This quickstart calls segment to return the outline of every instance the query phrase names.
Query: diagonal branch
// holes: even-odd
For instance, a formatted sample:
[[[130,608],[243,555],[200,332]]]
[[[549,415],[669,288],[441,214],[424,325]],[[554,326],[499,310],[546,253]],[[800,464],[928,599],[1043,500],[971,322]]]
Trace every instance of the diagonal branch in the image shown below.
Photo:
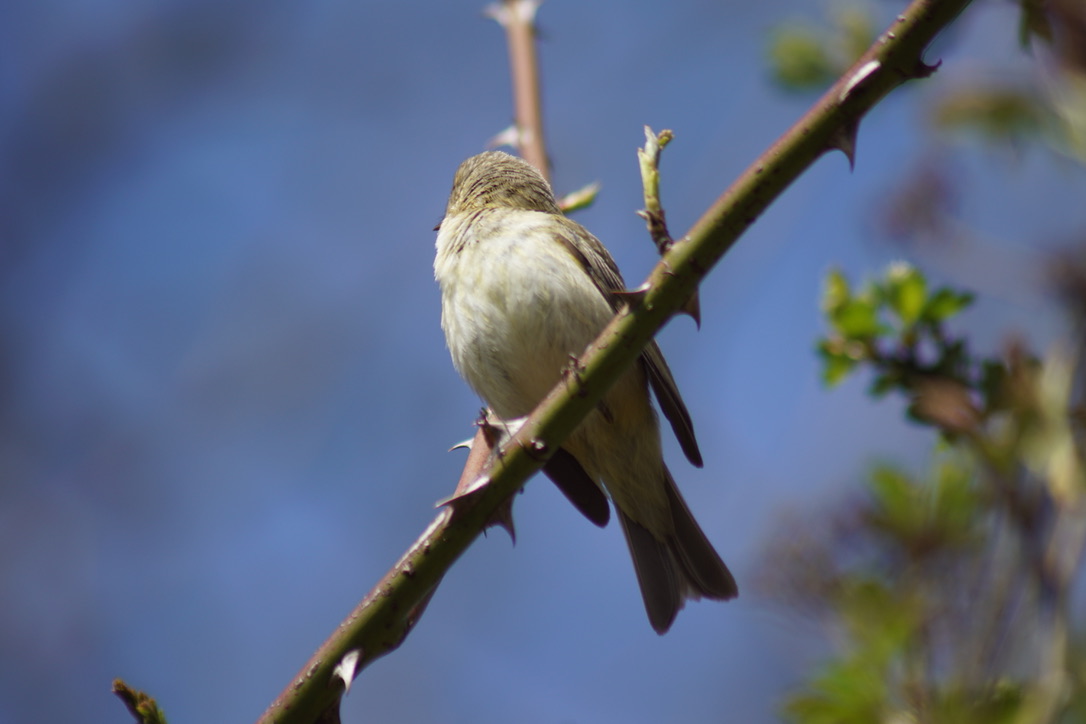
[[[449,567],[470,545],[499,508],[534,474],[602,397],[607,388],[636,360],[644,346],[693,293],[700,281],[775,198],[821,155],[830,149],[842,149],[852,160],[859,119],[888,93],[909,80],[929,76],[935,67],[924,64],[921,54],[939,30],[951,22],[972,0],[914,0],[864,56],[783,136],[716,201],[683,239],[675,243],[648,277],[644,296],[617,315],[581,358],[577,373],[568,375],[535,410],[514,437],[501,447],[489,468],[489,482],[444,508],[411,548],[332,635],[260,719],[260,723],[338,721],[338,700],[359,670],[401,643]],[[353,651],[351,667],[338,666]]]

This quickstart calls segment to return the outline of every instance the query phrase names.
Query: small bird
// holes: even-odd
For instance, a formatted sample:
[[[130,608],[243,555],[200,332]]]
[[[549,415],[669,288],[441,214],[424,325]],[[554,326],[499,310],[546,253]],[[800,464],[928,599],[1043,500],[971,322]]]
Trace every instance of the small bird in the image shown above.
[[[455,368],[498,417],[507,421],[528,415],[559,381],[573,357],[579,357],[625,303],[622,294],[627,290],[615,262],[600,241],[579,224],[564,216],[547,181],[530,163],[502,152],[490,151],[469,158],[459,166],[436,242],[435,276],[442,293],[442,326]],[[691,420],[660,350],[654,341],[562,446],[565,451],[596,486],[602,485],[613,501],[626,538],[650,623],[658,634],[666,633],[687,598],[731,599],[739,593],[734,578],[692,516],[663,460],[657,417],[649,399],[650,384],[687,457],[697,467],[702,463]]]

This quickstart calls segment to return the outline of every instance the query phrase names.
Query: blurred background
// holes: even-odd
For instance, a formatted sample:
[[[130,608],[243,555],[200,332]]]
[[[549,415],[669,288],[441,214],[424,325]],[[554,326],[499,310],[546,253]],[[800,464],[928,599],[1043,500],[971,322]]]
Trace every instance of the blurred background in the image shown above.
[[[254,721],[317,647],[435,515],[433,503],[451,493],[465,457],[448,447],[470,435],[480,403],[452,369],[439,325],[439,293],[431,275],[434,235],[457,164],[511,123],[505,36],[478,1],[439,2],[39,0],[0,8],[0,722],[123,721],[128,716],[109,690],[115,676],[154,695],[173,722]],[[363,672],[344,702],[345,722],[775,722],[782,697],[828,649],[822,635],[758,592],[769,542],[796,519],[816,519],[878,459],[924,468],[935,444],[932,432],[903,420],[901,404],[870,400],[862,374],[829,393],[815,351],[823,276],[834,265],[856,280],[908,258],[938,281],[974,290],[978,301],[954,323],[980,351],[997,352],[1011,333],[1039,352],[1067,333],[1066,318],[1049,292],[1047,266],[1086,231],[1086,155],[1073,137],[1010,126],[978,131],[955,123],[952,100],[1001,81],[1054,99],[1066,74],[1049,48],[1020,49],[1022,9],[1013,2],[978,1],[927,53],[944,63],[932,80],[899,89],[862,122],[855,171],[840,153],[824,157],[760,219],[702,287],[702,330],[680,317],[660,337],[693,417],[707,464],[690,469],[669,437],[666,456],[696,516],[738,577],[742,594],[736,602],[690,604],[665,638],[652,633],[619,530],[587,524],[545,479],[534,480],[516,500],[517,543],[492,530],[454,567],[403,648]],[[681,234],[736,175],[802,114],[815,95],[781,69],[781,27],[834,29],[841,6],[789,0],[755,3],[550,0],[539,14],[546,129],[559,194],[599,180],[601,196],[575,217],[607,243],[633,287],[656,260],[642,221],[636,154],[645,124],[677,133],[663,157],[663,199],[673,234]],[[922,243],[914,227],[935,215],[955,243]],[[880,1],[860,11],[878,33],[900,4]]]

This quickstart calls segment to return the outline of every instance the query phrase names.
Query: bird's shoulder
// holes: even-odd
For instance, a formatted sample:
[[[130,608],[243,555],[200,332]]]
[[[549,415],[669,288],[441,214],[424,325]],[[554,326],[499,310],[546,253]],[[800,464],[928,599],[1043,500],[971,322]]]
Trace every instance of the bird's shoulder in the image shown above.
[[[578,262],[599,289],[608,299],[612,306],[617,310],[619,302],[616,293],[625,291],[625,284],[615,261],[601,241],[580,224],[564,216],[557,216],[553,236]]]

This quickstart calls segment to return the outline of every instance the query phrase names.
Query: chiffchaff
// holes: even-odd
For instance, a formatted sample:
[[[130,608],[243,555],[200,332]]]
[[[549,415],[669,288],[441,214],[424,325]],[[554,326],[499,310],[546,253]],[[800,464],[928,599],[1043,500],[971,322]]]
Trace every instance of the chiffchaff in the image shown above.
[[[486,152],[465,160],[458,169],[436,243],[435,275],[442,291],[442,325],[455,367],[498,417],[509,420],[527,415],[559,381],[571,358],[581,355],[622,305],[625,286],[613,258],[598,239],[563,215],[548,182],[528,162],[501,152]],[[692,516],[663,461],[658,423],[647,392],[651,385],[689,460],[700,467],[701,458],[687,411],[658,346],[653,342],[562,446],[597,486],[601,484],[614,502],[628,544],[650,623],[659,634],[667,631],[686,598],[730,599],[738,595],[735,580]]]

